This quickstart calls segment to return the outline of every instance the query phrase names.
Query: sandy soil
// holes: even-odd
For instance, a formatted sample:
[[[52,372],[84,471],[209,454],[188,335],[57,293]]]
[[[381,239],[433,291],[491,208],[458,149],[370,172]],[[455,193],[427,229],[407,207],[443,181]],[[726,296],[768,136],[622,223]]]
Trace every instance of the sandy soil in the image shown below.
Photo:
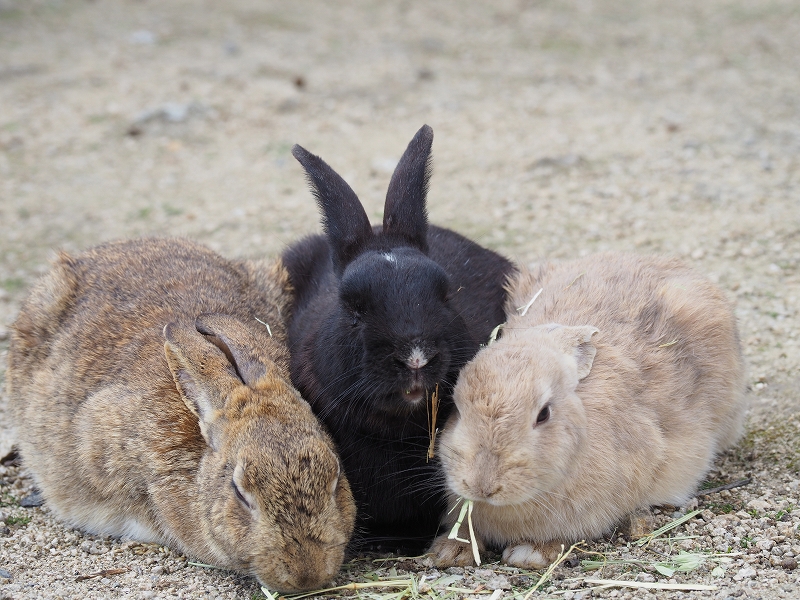
[[[658,597],[800,598],[795,556],[800,553],[798,430],[800,253],[800,7],[795,0],[624,1],[358,2],[87,0],[0,0],[0,380],[5,368],[8,330],[26,290],[57,249],[78,250],[108,239],[151,234],[189,236],[231,257],[275,254],[299,235],[319,230],[316,208],[289,150],[295,142],[324,157],[349,181],[377,221],[392,166],[422,122],[434,128],[435,169],[429,201],[431,221],[454,228],[524,264],[609,249],[680,255],[719,283],[735,301],[750,372],[752,409],[745,441],[721,461],[712,477],[723,482],[748,475],[751,485],[702,498],[703,515],[687,529],[699,537],[681,542],[692,551],[741,551],[721,575],[708,565],[661,580],[710,583],[715,592],[658,592]],[[16,465],[1,466],[0,597],[249,597],[260,592],[251,580],[196,567],[162,548],[90,538],[56,524],[46,510],[18,507],[29,483]],[[576,565],[561,568],[548,593],[563,597],[656,597],[647,591],[594,590],[569,579],[586,574]],[[526,575],[494,569],[445,574],[472,589],[496,576],[511,577],[506,595],[530,585]],[[0,457],[14,440],[0,399]],[[407,561],[387,568],[436,576],[422,561]],[[593,546],[615,552],[630,551],[622,537]],[[127,571],[76,582],[76,577],[115,568]]]

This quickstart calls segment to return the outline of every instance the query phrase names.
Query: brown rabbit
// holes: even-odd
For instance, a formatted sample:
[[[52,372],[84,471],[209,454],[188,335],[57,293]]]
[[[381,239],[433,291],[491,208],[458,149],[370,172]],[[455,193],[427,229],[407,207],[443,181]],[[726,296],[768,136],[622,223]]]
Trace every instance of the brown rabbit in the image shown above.
[[[453,395],[457,409],[440,438],[440,453],[453,503],[459,497],[474,501],[472,517],[478,545],[503,548],[503,560],[518,567],[539,568],[551,562],[562,544],[601,536],[632,511],[664,503],[680,505],[690,498],[717,453],[734,443],[740,435],[745,407],[744,367],[735,319],[728,301],[718,288],[676,260],[619,254],[603,254],[563,263],[546,263],[533,272],[523,272],[510,280],[506,323],[501,339],[484,348],[461,372]],[[431,549],[440,565],[472,564],[472,554],[468,545],[440,536]]]
[[[61,253],[50,272],[34,287],[13,327],[8,366],[8,397],[22,456],[50,508],[65,521],[88,532],[167,544],[202,561],[255,575],[264,586],[281,591],[305,590],[321,585],[337,573],[353,528],[355,507],[332,442],[290,382],[284,320],[290,294],[287,274],[281,263],[229,262],[201,245],[179,239],[142,239],[101,245],[75,257]]]

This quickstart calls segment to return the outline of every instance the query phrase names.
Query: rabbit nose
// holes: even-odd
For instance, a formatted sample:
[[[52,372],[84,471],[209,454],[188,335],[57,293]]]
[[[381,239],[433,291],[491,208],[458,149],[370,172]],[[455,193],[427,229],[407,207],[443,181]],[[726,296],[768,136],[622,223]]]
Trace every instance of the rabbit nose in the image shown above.
[[[481,486],[479,491],[486,500],[491,500],[493,497],[501,492],[503,488],[503,486],[499,484],[493,484],[489,482]]]
[[[416,345],[412,350],[405,362],[408,367],[413,370],[417,370],[422,368],[429,362],[430,358],[426,356],[425,352]]]
[[[466,478],[461,480],[463,488],[470,491],[470,495],[482,500],[489,500],[504,489],[501,483],[489,480],[469,481]]]
[[[475,495],[484,500],[491,500],[493,496],[499,494],[503,489],[502,481],[499,476],[500,474],[500,464],[498,456],[493,452],[484,449],[480,451],[475,455],[472,466],[474,472],[481,475],[472,478],[469,482],[465,479],[463,483],[469,487]]]

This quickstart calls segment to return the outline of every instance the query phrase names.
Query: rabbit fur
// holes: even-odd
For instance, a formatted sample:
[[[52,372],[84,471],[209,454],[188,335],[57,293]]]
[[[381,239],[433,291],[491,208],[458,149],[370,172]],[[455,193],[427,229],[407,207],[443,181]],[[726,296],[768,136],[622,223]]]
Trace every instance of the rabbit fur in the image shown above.
[[[330,430],[335,439],[358,506],[356,540],[366,544],[395,543],[405,548],[426,547],[435,535],[445,505],[443,481],[436,461],[426,459],[429,442],[428,414],[431,397],[438,387],[439,423],[443,424],[452,406],[451,393],[459,369],[478,351],[479,344],[504,317],[504,281],[514,268],[509,261],[450,230],[428,225],[425,205],[430,174],[432,129],[424,125],[408,146],[391,179],[386,198],[383,225],[373,229],[361,203],[347,183],[322,160],[296,145],[292,152],[304,168],[323,215],[324,235],[313,235],[288,248],[283,256],[295,294],[289,333],[292,380]]]
[[[472,518],[478,545],[502,548],[504,561],[524,568],[540,568],[552,562],[563,544],[601,536],[634,510],[661,504],[682,505],[691,497],[717,454],[733,444],[741,434],[745,403],[744,368],[735,318],[728,300],[717,287],[675,259],[607,253],[561,263],[546,263],[531,271],[523,271],[510,280],[506,322],[500,339],[480,351],[460,374],[454,393],[456,409],[441,436],[439,450],[453,504],[458,497],[474,501]],[[441,535],[430,549],[440,566],[473,564],[470,547]],[[523,311],[540,289],[541,294]]]
[[[228,261],[204,247],[183,239],[143,239],[101,245],[73,257],[61,252],[50,270],[33,288],[13,326],[8,365],[8,396],[20,452],[47,504],[63,521],[89,532],[166,544],[202,561],[253,575],[269,588],[284,591],[311,590],[336,575],[354,524],[355,507],[332,442],[290,381],[284,324],[291,290],[282,263]]]

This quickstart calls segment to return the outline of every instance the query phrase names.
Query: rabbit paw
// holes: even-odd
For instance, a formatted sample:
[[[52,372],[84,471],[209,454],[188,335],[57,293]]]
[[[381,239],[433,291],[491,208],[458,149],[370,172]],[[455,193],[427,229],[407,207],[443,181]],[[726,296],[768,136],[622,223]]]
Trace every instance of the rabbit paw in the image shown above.
[[[442,535],[435,540],[428,552],[432,556],[436,567],[465,566],[474,566],[475,562],[471,545],[451,539],[448,539],[447,535]],[[479,551],[483,552],[484,548],[483,544],[478,542]]]
[[[564,545],[559,542],[547,542],[545,543],[523,543],[507,546],[504,550],[502,556],[502,561],[511,566],[528,569],[540,569],[548,566],[557,559],[560,553],[564,550]]]

